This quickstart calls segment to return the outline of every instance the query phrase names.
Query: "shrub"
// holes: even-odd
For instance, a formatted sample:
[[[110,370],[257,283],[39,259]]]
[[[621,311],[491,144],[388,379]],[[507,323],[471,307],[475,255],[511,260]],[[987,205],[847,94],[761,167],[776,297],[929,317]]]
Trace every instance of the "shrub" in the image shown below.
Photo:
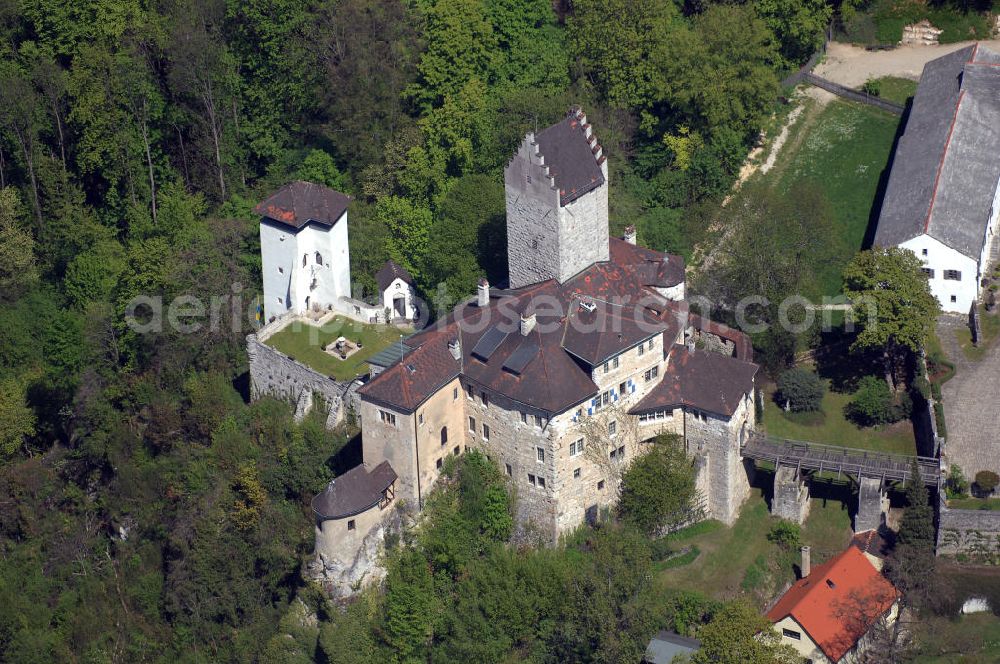
[[[846,415],[859,424],[865,426],[892,423],[909,416],[912,409],[912,400],[906,392],[895,399],[886,382],[876,376],[865,376],[860,382],[853,399],[846,407]]]
[[[966,496],[969,490],[969,483],[959,466],[951,464],[949,475],[946,481],[946,493],[949,498],[960,498]]]
[[[819,410],[825,389],[823,382],[815,373],[799,368],[795,368],[784,372],[780,376],[777,383],[779,395],[788,408],[795,412],[814,411]]]
[[[881,82],[875,79],[867,79],[862,87],[862,91],[871,96],[877,97],[881,97]]]
[[[767,536],[768,540],[776,544],[785,551],[793,551],[797,549],[801,546],[801,527],[797,524],[791,521],[785,520],[781,520],[773,526]]]
[[[1000,476],[992,471],[984,470],[976,473],[974,482],[977,489],[984,496],[991,494],[1000,482]]]

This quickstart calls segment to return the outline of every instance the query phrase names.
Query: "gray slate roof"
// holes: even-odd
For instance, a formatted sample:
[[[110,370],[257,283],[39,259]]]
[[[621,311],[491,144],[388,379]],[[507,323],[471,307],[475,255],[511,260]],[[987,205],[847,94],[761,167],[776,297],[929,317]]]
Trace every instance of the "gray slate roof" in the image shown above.
[[[649,641],[644,657],[644,662],[651,664],[669,664],[676,655],[693,653],[700,649],[701,643],[696,639],[684,637],[672,632],[660,631]]]
[[[332,227],[341,218],[348,207],[350,198],[344,194],[321,185],[303,181],[294,181],[284,186],[254,208],[255,213],[265,218],[291,227],[297,230],[312,222]]]
[[[379,287],[380,291],[384,292],[392,283],[396,278],[400,278],[406,283],[410,285],[414,283],[413,279],[406,269],[401,266],[390,258],[379,271],[375,274],[375,280]]]
[[[581,110],[574,107],[563,120],[539,132],[535,138],[540,152],[560,192],[560,201],[563,206],[606,182],[600,165],[605,157],[595,158],[597,142],[586,136],[586,119]]]
[[[355,467],[330,482],[324,490],[312,499],[312,510],[320,521],[344,518],[358,514],[376,505],[382,500],[384,492],[397,480],[397,474],[388,461],[383,461],[369,472],[363,464]]]
[[[985,233],[1000,172],[1000,55],[976,44],[928,62],[922,74],[903,136],[899,140],[874,240],[877,246],[894,246],[925,233],[965,255],[978,260],[982,251]]]

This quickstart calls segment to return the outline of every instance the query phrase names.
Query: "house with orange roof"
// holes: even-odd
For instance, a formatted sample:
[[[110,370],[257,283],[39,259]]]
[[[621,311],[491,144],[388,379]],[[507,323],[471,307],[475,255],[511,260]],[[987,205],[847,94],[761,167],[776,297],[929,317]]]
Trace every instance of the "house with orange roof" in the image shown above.
[[[846,550],[810,571],[805,550],[803,561],[803,577],[794,584],[766,614],[782,637],[782,642],[790,645],[810,663],[858,663],[861,655],[871,643],[875,630],[891,627],[898,618],[900,593],[879,571],[868,556],[852,544]]]

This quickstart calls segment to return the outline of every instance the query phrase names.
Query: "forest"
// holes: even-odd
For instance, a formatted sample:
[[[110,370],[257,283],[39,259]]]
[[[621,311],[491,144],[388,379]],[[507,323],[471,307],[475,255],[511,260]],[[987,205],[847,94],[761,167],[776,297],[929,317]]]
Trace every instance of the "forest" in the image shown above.
[[[721,639],[736,623],[753,634],[756,613],[687,596],[650,604],[650,543],[626,523],[583,532],[555,551],[505,546],[504,514],[481,505],[510,498],[488,490],[491,470],[471,460],[456,470],[456,489],[443,491],[430,541],[396,552],[383,596],[370,596],[342,614],[328,607],[303,580],[301,565],[312,549],[311,499],[339,469],[335,458],[355,431],[325,431],[320,418],[294,425],[288,405],[268,399],[248,403],[244,341],[254,322],[245,315],[261,284],[255,203],[290,179],[306,179],[349,193],[352,269],[360,296],[371,295],[374,271],[390,256],[410,270],[423,294],[446,306],[469,293],[482,273],[499,284],[506,274],[502,168],[524,133],[557,120],[573,104],[584,106],[609,157],[613,233],[634,222],[648,247],[689,255],[777,102],[780,76],[810,57],[835,8],[819,0],[679,1],[549,0],[0,0],[0,655],[3,661],[511,661],[623,661],[659,626],[705,623],[702,640]],[[173,330],[138,335],[123,322],[130,301],[140,295],[231,298],[219,324],[192,335]],[[462,498],[467,482],[487,492]]]

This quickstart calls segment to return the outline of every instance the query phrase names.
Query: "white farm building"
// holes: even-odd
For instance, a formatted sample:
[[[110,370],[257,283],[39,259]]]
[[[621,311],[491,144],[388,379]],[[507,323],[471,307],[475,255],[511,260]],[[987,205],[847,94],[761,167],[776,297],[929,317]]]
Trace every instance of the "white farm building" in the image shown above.
[[[904,132],[898,143],[874,241],[877,246],[898,246],[912,250],[923,262],[933,295],[937,297],[944,311],[967,313],[979,295],[981,280],[988,265],[1000,213],[1000,54],[976,44],[931,61],[924,68]]]

